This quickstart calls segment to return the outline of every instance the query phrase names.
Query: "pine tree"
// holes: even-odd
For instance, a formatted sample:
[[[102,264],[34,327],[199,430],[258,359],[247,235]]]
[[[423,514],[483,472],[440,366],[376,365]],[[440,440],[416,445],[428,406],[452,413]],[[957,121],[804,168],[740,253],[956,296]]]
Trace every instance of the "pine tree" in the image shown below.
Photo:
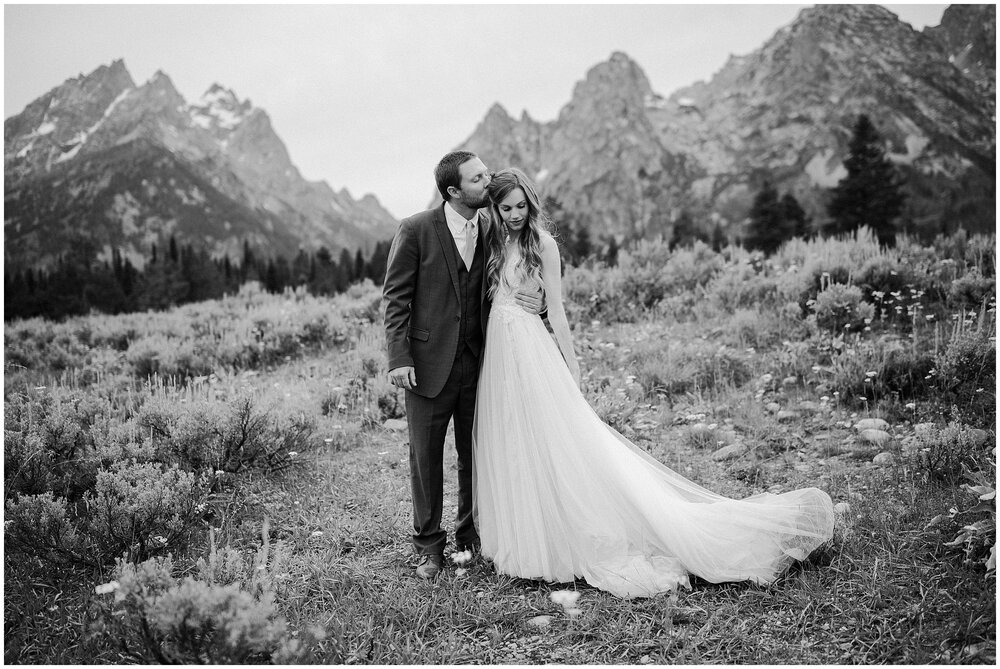
[[[786,219],[785,210],[777,190],[771,182],[767,180],[755,198],[750,213],[750,221],[744,241],[746,248],[753,250],[760,250],[767,254],[771,254],[786,240],[794,235],[795,223]]]
[[[882,245],[894,245],[896,231],[895,222],[902,210],[905,196],[901,188],[901,178],[897,170],[887,158],[880,136],[867,116],[863,114],[858,118],[849,147],[849,155],[845,162],[848,175],[835,186],[827,211],[831,219],[823,228],[827,236],[853,232],[863,226],[871,227]]]
[[[808,224],[809,220],[805,212],[795,197],[790,193],[786,193],[781,199],[781,206],[783,218],[788,223],[794,237],[805,238],[811,235]]]

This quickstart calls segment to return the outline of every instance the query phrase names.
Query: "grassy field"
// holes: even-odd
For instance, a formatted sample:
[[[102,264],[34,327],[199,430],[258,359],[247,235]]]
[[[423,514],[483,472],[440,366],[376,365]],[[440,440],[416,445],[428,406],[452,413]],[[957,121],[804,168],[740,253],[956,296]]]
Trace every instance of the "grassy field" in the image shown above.
[[[360,286],[335,301],[254,293],[156,315],[11,324],[5,332],[5,661],[10,663],[235,662],[421,664],[625,663],[848,664],[994,663],[996,646],[996,574],[985,566],[995,540],[995,399],[995,287],[977,306],[946,297],[913,299],[871,314],[851,295],[838,297],[849,309],[789,307],[783,263],[798,253],[844,260],[830,244],[783,251],[770,268],[753,271],[754,258],[707,258],[719,267],[703,284],[681,285],[652,271],[641,284],[641,251],[614,268],[589,267],[566,271],[585,394],[603,419],[668,465],[713,490],[736,497],[817,485],[839,505],[835,539],[771,586],[693,582],[693,588],[648,599],[621,600],[581,583],[549,584],[498,576],[486,560],[450,566],[431,584],[413,576],[405,421],[400,394],[385,382],[376,287]],[[454,452],[446,457],[446,519],[454,515]],[[975,271],[989,279],[993,264],[970,262],[947,281],[950,286]],[[884,419],[876,435],[857,428],[859,420]],[[142,495],[142,489],[164,490],[165,509]],[[574,608],[556,603],[562,590],[580,593]],[[670,266],[690,260],[674,252]]]

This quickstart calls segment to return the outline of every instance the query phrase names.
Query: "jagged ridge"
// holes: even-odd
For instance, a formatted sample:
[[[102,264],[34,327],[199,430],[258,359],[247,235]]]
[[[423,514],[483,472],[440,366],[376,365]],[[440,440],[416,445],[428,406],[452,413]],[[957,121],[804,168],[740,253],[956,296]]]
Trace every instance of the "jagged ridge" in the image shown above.
[[[390,237],[397,223],[372,195],[356,202],[345,189],[336,193],[324,182],[309,182],[301,176],[265,112],[216,83],[196,103],[188,105],[165,73],[159,71],[144,85],[137,87],[120,59],[85,76],[70,79],[27,106],[23,112],[5,121],[5,256],[9,266],[47,265],[66,250],[67,240],[82,235],[96,239],[104,257],[116,246],[139,267],[150,246],[172,235],[220,254],[238,248],[245,240],[282,255],[293,256],[299,248],[315,250],[324,245],[336,253],[340,248],[370,250],[376,242]]]

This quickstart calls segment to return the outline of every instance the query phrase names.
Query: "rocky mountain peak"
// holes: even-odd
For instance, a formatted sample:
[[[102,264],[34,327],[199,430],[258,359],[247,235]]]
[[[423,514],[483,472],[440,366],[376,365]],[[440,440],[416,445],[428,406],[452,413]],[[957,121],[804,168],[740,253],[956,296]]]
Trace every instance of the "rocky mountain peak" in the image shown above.
[[[531,135],[526,118],[517,123],[496,107],[462,146],[478,152],[490,166],[516,164],[537,177],[559,225],[587,229],[591,238],[669,235],[681,215],[737,237],[764,178],[795,197],[815,222],[823,220],[827,191],[845,175],[843,163],[852,128],[859,114],[867,114],[879,130],[889,155],[912,186],[906,215],[914,230],[953,229],[959,217],[971,231],[993,223],[992,184],[995,167],[995,130],[993,93],[986,95],[955,64],[974,61],[992,64],[995,52],[995,9],[991,6],[949,8],[941,27],[952,47],[900,20],[892,11],[877,5],[820,4],[805,10],[752,53],[732,57],[713,78],[673,92],[667,100],[653,91],[641,67],[620,51],[588,71],[554,121],[537,126]]]
[[[358,203],[345,192],[336,196],[325,182],[307,183],[292,162],[268,115],[220,84],[214,84],[195,105],[188,105],[165,72],[159,71],[137,88],[120,59],[51,90],[5,122],[5,258],[22,266],[51,264],[80,236],[89,236],[106,259],[115,247],[140,267],[149,246],[175,234],[179,242],[203,246],[212,254],[237,253],[244,241],[290,258],[300,249],[369,249],[392,234],[397,222],[371,197]]]
[[[203,95],[198,104],[191,106],[192,119],[198,125],[207,129],[214,129],[231,130],[241,123],[254,111],[250,100],[241,101],[233,91],[218,84],[213,84]]]
[[[614,52],[609,60],[592,67],[587,73],[585,79],[577,83],[574,89],[571,102],[563,109],[560,115],[572,116],[576,113],[588,114],[617,111],[629,118],[641,111],[652,92],[648,79],[639,65],[622,52]]]
[[[924,33],[939,41],[944,47],[954,65],[967,76],[971,77],[986,89],[989,95],[993,95],[995,90],[996,40],[996,6],[992,4],[962,4],[949,6],[945,11],[939,26],[925,28]]]

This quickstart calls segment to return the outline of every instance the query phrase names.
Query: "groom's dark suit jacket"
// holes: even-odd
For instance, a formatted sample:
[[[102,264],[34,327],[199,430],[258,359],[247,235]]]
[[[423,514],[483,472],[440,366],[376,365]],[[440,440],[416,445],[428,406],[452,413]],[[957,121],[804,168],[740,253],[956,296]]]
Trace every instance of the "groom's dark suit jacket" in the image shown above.
[[[447,224],[442,205],[402,220],[390,249],[383,293],[389,370],[405,366],[414,366],[417,385],[412,392],[425,397],[434,398],[443,388],[454,363],[459,344],[461,304],[458,262],[462,262]],[[485,264],[485,216],[481,214],[476,252],[477,260]],[[486,298],[486,280],[480,289],[482,331],[484,336],[491,303]]]

